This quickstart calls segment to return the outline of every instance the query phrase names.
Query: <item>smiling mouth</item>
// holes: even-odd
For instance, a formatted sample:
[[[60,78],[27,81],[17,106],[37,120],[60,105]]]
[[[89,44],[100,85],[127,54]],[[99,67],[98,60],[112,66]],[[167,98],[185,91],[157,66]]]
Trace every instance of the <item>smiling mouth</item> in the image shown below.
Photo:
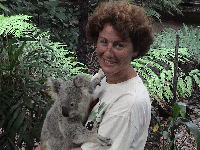
[[[115,65],[117,63],[114,61],[109,60],[102,58],[104,59],[102,59],[105,64],[110,65]]]

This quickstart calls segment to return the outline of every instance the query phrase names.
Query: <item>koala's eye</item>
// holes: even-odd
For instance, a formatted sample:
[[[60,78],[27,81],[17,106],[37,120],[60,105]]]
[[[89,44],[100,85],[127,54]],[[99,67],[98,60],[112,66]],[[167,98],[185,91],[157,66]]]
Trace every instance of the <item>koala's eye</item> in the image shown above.
[[[74,105],[73,101],[72,103],[71,101],[70,106],[73,107]]]

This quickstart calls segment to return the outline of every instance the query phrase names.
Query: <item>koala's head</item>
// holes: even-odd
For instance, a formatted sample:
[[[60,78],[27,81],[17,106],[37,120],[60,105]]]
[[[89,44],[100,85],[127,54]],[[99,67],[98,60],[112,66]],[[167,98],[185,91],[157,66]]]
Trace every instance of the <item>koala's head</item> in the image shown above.
[[[84,120],[87,115],[89,104],[90,104],[93,90],[94,90],[92,85],[91,84],[89,79],[83,76],[77,76],[71,81],[67,81],[63,82],[56,80],[50,79],[48,80],[48,84],[50,85],[53,97],[56,99],[56,102],[61,113],[63,117],[73,118],[76,119],[80,119]]]

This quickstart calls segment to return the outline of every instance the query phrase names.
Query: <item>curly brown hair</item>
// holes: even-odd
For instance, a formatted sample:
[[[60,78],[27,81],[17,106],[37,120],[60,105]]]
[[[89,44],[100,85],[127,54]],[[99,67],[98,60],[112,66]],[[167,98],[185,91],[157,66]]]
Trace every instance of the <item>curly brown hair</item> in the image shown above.
[[[86,26],[86,35],[89,41],[96,43],[99,35],[99,32],[103,30],[104,24],[109,23],[119,32],[123,39],[130,37],[134,47],[134,50],[138,52],[138,56],[136,57],[140,57],[144,55],[150,48],[150,46],[153,42],[152,27],[149,20],[145,14],[143,8],[129,3],[128,2],[118,1],[115,1],[111,2],[105,2],[99,5],[95,10],[91,16],[89,17],[88,22]]]

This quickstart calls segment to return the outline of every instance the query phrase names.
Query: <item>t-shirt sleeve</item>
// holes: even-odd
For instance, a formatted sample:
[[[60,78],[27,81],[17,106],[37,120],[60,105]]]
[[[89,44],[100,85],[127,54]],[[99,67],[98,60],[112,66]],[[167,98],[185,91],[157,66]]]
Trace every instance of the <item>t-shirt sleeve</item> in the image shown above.
[[[147,136],[147,132],[145,131],[144,133],[143,128],[145,128],[145,122],[148,118],[145,117],[146,113],[148,113],[147,108],[149,106],[145,106],[145,101],[139,101],[141,100],[133,101],[134,96],[130,95],[127,95],[120,97],[118,101],[116,101],[113,105],[105,114],[99,128],[98,132],[101,136],[108,137],[112,139],[112,146],[107,150],[129,150],[131,147],[132,143],[136,142],[136,144],[144,144],[139,142],[147,142],[143,140],[138,140],[140,139]],[[83,150],[103,150],[104,148],[100,145],[97,143],[85,143],[81,146]]]

